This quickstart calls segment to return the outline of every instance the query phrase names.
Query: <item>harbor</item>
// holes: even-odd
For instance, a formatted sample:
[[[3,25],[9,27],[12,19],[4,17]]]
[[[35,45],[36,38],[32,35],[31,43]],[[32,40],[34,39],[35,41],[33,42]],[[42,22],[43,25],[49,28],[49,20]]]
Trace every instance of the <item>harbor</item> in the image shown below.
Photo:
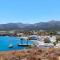
[[[16,50],[20,50],[24,49],[28,46],[32,45],[32,41],[29,41],[29,39],[27,44],[27,40],[22,40],[16,37],[9,37],[5,36],[4,38],[4,36],[0,36],[0,43],[1,41],[0,46],[0,51],[5,51]],[[21,42],[22,42],[22,43],[21,44]]]
[[[57,39],[56,36],[50,35],[46,36],[48,35],[42,36],[35,35],[32,35],[28,36],[22,37],[24,36],[20,37],[16,37],[10,36],[0,36],[0,43],[1,41],[0,46],[0,51],[4,51],[17,50],[22,50],[27,48],[25,47],[31,47],[29,46],[33,47],[44,48],[52,48],[50,47],[54,48],[52,47],[56,48],[60,48],[60,42],[58,41],[57,43]]]

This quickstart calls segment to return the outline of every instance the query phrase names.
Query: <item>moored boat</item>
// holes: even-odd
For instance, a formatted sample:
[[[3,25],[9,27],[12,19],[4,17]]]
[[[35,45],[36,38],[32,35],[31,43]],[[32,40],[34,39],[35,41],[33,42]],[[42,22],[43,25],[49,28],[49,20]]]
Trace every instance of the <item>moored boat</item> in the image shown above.
[[[12,48],[13,48],[13,45],[11,44],[7,47]]]

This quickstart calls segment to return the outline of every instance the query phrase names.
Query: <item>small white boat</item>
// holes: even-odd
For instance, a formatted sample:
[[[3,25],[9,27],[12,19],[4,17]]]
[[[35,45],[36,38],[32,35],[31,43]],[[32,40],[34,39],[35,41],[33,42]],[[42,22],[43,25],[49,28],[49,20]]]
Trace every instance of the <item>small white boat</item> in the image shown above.
[[[22,45],[18,43],[17,45],[20,46]]]
[[[14,46],[11,44],[7,47],[12,48]]]

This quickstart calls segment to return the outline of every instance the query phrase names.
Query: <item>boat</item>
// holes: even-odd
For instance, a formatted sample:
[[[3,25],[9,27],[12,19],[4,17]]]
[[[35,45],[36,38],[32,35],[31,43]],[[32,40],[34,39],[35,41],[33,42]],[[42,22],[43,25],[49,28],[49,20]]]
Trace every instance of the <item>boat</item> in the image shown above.
[[[20,46],[22,45],[18,43],[17,45]]]
[[[16,44],[19,46],[29,46],[26,44]]]
[[[12,48],[14,46],[11,44],[7,47]]]

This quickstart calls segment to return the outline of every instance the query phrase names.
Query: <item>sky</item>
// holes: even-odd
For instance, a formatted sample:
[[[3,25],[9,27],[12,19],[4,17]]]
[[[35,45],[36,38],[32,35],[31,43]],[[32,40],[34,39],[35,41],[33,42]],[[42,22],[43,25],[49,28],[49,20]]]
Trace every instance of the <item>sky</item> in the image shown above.
[[[0,24],[5,23],[14,23],[18,22],[27,23],[33,23],[44,22],[52,20],[60,20],[60,0],[0,0]]]

